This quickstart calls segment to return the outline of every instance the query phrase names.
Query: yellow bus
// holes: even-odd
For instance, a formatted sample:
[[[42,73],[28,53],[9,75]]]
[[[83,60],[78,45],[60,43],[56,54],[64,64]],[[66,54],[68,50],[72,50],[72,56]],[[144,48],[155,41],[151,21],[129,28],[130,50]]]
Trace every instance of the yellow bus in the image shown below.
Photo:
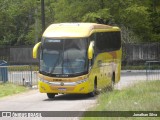
[[[66,94],[64,93],[75,94],[87,94],[91,96],[95,96],[97,91],[107,87],[113,88],[111,87],[120,80],[121,62],[121,35],[120,28],[113,26],[106,25],[94,23],[61,23],[59,24],[53,24],[48,27],[44,32],[42,36],[42,40],[34,46],[33,51],[33,58],[37,58],[38,48],[40,48],[40,58],[39,56],[40,61],[39,76],[38,86],[41,93],[47,93],[48,98],[54,98],[57,94],[61,93]]]

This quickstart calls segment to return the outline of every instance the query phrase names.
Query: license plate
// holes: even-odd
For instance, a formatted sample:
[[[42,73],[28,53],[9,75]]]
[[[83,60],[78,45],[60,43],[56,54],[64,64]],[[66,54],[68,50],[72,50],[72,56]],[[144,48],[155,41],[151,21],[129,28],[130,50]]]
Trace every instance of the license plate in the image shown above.
[[[66,91],[66,88],[58,88],[58,90],[62,91]]]

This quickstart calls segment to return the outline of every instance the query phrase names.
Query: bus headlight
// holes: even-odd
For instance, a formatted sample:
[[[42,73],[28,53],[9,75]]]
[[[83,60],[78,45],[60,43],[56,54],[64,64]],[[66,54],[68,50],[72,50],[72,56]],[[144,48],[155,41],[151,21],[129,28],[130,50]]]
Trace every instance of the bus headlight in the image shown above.
[[[39,81],[49,84],[50,84],[49,81],[45,80],[42,78],[40,78]]]
[[[87,78],[82,80],[76,81],[77,84],[80,84],[85,82],[89,79]]]

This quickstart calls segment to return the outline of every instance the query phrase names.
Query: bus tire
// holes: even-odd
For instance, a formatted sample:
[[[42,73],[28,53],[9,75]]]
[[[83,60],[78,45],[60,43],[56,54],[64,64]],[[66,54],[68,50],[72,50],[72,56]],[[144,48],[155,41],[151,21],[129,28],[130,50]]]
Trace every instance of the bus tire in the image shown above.
[[[49,99],[53,99],[54,98],[56,94],[54,93],[47,93],[47,95]]]
[[[115,82],[115,74],[113,73],[112,77],[111,82],[108,88],[108,91],[113,91]]]

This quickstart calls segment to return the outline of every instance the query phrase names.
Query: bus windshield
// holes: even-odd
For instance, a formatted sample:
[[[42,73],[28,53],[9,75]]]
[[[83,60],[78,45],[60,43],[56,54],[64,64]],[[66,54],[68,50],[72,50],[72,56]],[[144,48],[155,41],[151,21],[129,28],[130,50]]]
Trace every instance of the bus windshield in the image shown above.
[[[84,39],[45,39],[43,43],[42,44],[42,48],[40,60],[40,72],[43,73],[54,75],[64,75],[79,74],[83,73],[87,71],[87,60],[88,62],[87,55],[87,48],[88,44],[87,39],[83,38]]]

